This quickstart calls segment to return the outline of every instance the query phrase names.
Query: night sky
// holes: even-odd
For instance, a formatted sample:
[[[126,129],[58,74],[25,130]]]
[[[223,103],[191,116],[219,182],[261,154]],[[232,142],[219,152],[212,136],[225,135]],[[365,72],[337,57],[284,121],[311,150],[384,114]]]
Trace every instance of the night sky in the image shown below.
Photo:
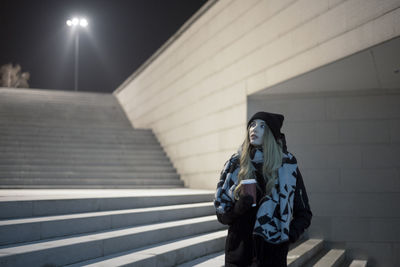
[[[71,29],[66,24],[66,20],[74,16],[87,17],[89,24],[88,28],[80,31],[79,40],[79,91],[104,92],[112,92],[138,68],[180,28],[207,0],[32,0],[0,0],[0,66],[7,63],[20,64],[23,72],[28,71],[31,76],[29,82],[30,88],[65,90],[74,90],[74,68],[75,44]]]

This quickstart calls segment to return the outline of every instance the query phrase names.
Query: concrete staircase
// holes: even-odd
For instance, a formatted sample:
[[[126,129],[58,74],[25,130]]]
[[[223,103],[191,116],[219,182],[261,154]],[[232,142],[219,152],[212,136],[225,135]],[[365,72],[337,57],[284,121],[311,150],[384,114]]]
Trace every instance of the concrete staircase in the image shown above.
[[[100,94],[11,89],[0,88],[0,266],[210,266],[223,266],[226,227],[217,222],[212,202],[214,191],[184,189],[175,170],[151,131],[133,129],[113,95]],[[325,248],[323,240],[309,238],[291,246],[288,258],[288,266],[348,266],[357,267],[366,266],[366,261],[351,261],[345,258],[345,250]]]
[[[13,89],[0,88],[0,188],[164,188],[183,187],[183,183],[155,137],[151,130],[134,129],[131,125],[114,96],[109,94],[82,93],[39,90]]]
[[[223,266],[225,238],[227,233],[225,227],[217,222],[212,201],[213,191],[184,189],[110,190],[59,190],[0,190],[0,266],[141,266],[145,267],[162,266]],[[288,257],[288,266],[363,266],[367,266],[365,261],[349,261],[345,259],[345,250],[325,249],[323,240],[311,239],[299,241],[291,247]]]
[[[307,240],[302,240],[291,246],[288,254],[287,261],[288,267],[309,267],[313,266],[320,267],[342,266],[357,267],[367,267],[367,261],[363,260],[350,260],[345,258],[345,250],[337,249],[325,249],[323,240],[317,239],[309,239]],[[224,266],[224,252],[221,251],[216,253],[209,255],[178,265],[178,267],[189,267],[193,266],[200,267]]]
[[[93,264],[107,266],[119,266],[128,261],[137,266],[158,266],[152,263],[160,261],[165,266],[173,266],[179,263],[219,251],[223,248],[226,231],[216,220],[212,203],[213,192],[207,191],[184,189],[148,190],[90,190],[80,191],[46,190],[26,191],[6,190],[0,191],[0,266],[61,266],[72,264],[79,266]]]

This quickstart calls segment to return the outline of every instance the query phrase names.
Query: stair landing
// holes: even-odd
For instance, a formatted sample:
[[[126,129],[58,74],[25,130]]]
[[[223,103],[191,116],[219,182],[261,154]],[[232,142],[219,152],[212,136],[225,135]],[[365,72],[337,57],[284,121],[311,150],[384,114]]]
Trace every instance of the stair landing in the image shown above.
[[[99,198],[116,197],[130,197],[153,196],[168,196],[185,195],[208,194],[214,194],[215,192],[211,190],[207,190],[183,188],[175,188],[173,189],[12,189],[0,190],[0,202],[3,201],[40,200],[63,199]]]

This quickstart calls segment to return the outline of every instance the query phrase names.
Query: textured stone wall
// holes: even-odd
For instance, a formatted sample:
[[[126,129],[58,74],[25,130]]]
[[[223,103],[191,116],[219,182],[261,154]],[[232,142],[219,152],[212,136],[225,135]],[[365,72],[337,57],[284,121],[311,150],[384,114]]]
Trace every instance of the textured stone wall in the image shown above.
[[[399,35],[400,31],[400,4],[398,0],[335,0],[234,0],[220,0],[215,3],[141,71],[128,80],[115,93],[135,128],[152,128],[187,186],[199,188],[214,188],[221,167],[225,161],[237,148],[243,138],[243,130],[247,117],[247,106],[246,97],[253,93]]]
[[[396,90],[382,89],[363,91],[350,91],[338,93],[313,93],[273,95],[249,99],[249,113],[264,109],[285,114],[285,123],[283,128],[288,144],[288,148],[297,158],[305,183],[314,217],[308,233],[311,237],[322,238],[335,244],[345,244],[348,257],[369,259],[370,266],[398,266],[400,262],[398,256],[400,249],[400,139],[400,88]]]

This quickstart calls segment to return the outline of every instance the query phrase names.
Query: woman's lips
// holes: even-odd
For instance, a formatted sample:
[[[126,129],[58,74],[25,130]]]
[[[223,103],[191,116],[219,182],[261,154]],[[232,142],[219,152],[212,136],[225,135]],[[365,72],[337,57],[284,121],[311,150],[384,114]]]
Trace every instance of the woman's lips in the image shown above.
[[[252,139],[257,139],[259,137],[257,135],[253,134],[250,136]]]

